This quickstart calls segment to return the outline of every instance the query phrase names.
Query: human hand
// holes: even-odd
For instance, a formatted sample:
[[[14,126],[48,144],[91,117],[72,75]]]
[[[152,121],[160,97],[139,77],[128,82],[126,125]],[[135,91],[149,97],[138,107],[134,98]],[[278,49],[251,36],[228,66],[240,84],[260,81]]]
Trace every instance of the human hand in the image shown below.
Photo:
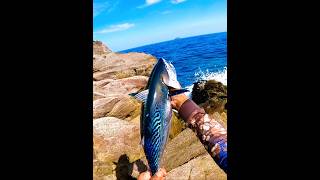
[[[171,96],[171,102],[172,108],[178,110],[178,112],[180,108],[183,103],[187,100],[188,100],[188,98],[185,94],[181,93],[183,94],[174,95],[176,96]]]
[[[142,173],[138,176],[138,180],[165,180],[165,176],[167,175],[166,170],[162,168],[160,168],[158,172],[155,175],[151,177],[151,173],[152,172],[148,171]]]

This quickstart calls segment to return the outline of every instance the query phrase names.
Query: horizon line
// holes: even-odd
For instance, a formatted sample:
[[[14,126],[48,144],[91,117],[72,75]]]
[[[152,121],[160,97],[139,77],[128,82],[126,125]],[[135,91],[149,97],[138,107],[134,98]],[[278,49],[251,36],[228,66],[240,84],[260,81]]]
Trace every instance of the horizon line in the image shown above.
[[[156,44],[162,43],[175,40],[177,38],[182,39],[198,36],[208,35],[211,34],[226,33],[228,32],[226,31],[222,31],[220,32],[216,32],[204,34],[200,34],[191,36],[181,37],[177,37],[173,39],[163,41],[147,44],[142,45],[134,47],[121,50],[115,51],[118,52],[119,52],[133,49],[142,47],[151,45]]]

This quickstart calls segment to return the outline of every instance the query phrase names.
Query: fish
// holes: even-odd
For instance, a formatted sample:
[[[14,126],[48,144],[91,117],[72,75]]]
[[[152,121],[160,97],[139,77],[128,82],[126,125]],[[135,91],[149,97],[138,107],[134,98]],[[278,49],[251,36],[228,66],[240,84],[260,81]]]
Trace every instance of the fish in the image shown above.
[[[138,100],[142,102],[140,124],[141,144],[143,147],[148,163],[150,169],[153,176],[157,172],[162,165],[161,163],[162,157],[168,138],[169,132],[171,127],[172,111],[172,107],[170,101],[170,97],[189,91],[189,90],[181,88],[181,86],[177,79],[176,71],[172,63],[168,61],[163,58],[159,58],[157,62],[153,68],[146,87],[147,89],[139,93],[135,93],[129,94]]]

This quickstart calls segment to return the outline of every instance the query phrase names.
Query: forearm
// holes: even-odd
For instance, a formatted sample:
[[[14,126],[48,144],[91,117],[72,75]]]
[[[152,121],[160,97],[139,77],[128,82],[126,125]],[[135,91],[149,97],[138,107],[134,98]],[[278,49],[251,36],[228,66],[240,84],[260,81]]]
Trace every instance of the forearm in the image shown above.
[[[217,121],[209,117],[209,115],[205,113],[205,111],[197,105],[191,100],[186,100],[179,109],[179,113],[180,115],[196,133],[200,140],[204,145],[206,149],[220,167],[227,173],[227,133],[226,129],[221,126]]]

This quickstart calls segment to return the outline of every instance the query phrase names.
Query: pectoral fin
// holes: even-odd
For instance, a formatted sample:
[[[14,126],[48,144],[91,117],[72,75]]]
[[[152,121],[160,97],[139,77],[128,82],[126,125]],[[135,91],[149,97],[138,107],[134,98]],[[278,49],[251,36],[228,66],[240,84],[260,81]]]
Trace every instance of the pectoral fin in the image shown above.
[[[145,90],[139,93],[133,93],[130,94],[128,95],[132,96],[138,100],[144,102],[146,102],[148,96],[149,90],[147,90],[149,89]]]
[[[140,145],[144,146],[144,136],[142,136],[142,138],[140,142]]]

